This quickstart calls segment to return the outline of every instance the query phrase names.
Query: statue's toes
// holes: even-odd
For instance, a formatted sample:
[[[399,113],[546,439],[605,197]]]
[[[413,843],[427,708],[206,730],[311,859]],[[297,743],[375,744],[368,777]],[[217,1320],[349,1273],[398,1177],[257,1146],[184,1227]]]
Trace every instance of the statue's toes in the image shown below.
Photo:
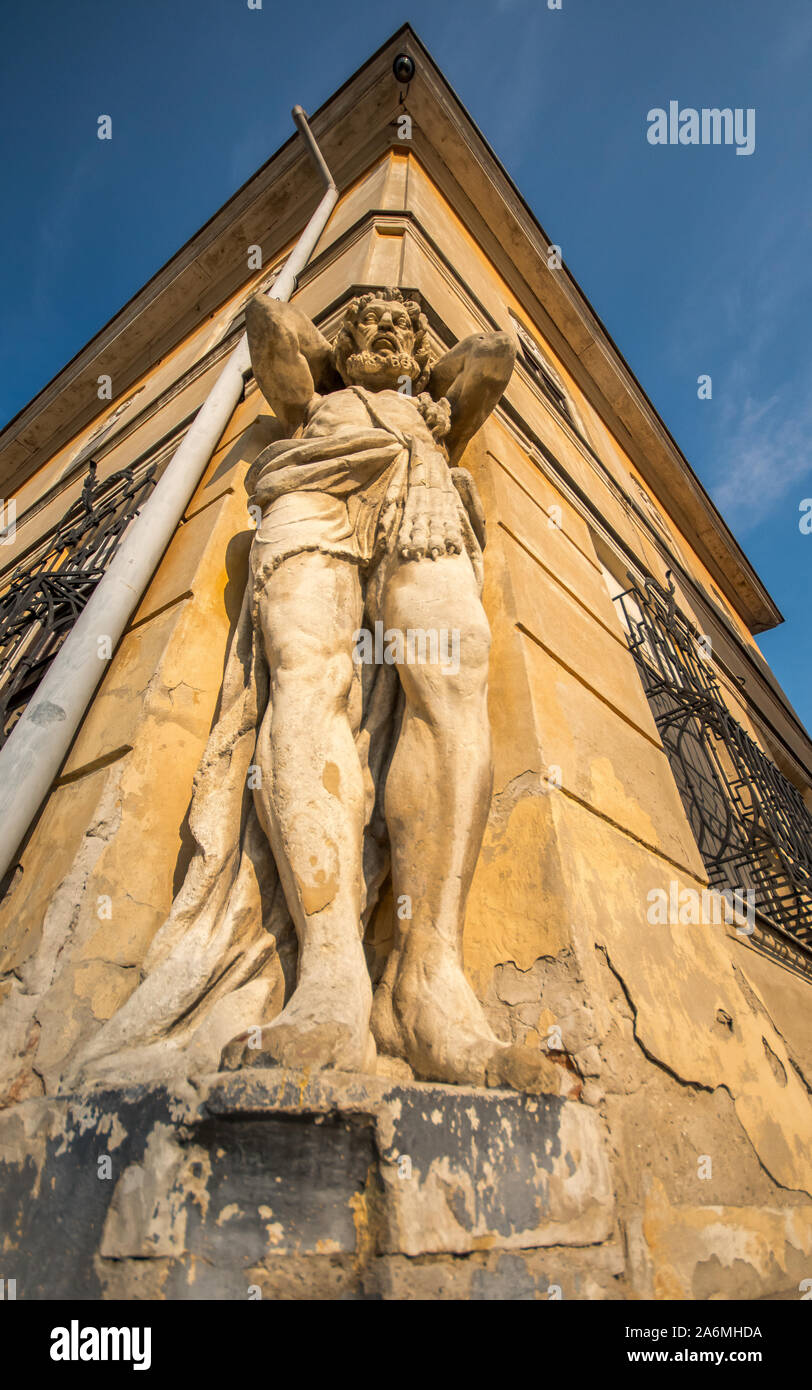
[[[315,1070],[326,1068],[356,1071],[375,1070],[375,1043],[368,1028],[361,1029],[340,1021],[308,1022],[279,1021],[237,1036],[221,1052],[220,1070],[236,1070],[242,1067],[269,1067],[280,1066],[296,1069],[308,1068]]]
[[[249,1033],[242,1033],[226,1044],[221,1053],[220,1064],[220,1070],[237,1070],[243,1064],[248,1043]]]
[[[486,1084],[490,1087],[506,1087],[530,1093],[560,1095],[566,1075],[561,1068],[540,1052],[521,1044],[499,1047],[488,1062],[486,1070]]]

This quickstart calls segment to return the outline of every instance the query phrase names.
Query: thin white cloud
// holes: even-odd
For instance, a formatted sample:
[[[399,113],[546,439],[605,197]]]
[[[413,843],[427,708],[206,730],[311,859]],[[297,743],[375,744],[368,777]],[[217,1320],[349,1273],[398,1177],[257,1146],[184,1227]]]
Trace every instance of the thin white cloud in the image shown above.
[[[790,67],[806,59],[807,51],[812,45],[812,9],[806,8],[800,12],[788,17],[784,25],[777,30],[774,42],[768,56],[784,66]]]
[[[766,399],[749,394],[726,406],[722,413],[721,432],[724,441],[709,481],[715,501],[735,530],[741,533],[753,530],[781,506],[796,516],[799,500],[812,491],[812,384],[810,380],[804,392],[796,382],[785,384]]]
[[[812,468],[812,349],[803,336],[799,340],[798,307],[812,291],[812,265],[806,247],[812,217],[809,194],[800,194],[792,212],[773,208],[751,225],[759,227],[747,256],[738,256],[734,280],[724,250],[706,262],[672,329],[673,362],[693,379],[710,370],[712,362],[725,364],[713,371],[713,402],[700,408],[709,412],[710,445],[701,474],[721,511],[737,534],[745,534],[781,508],[796,511],[798,498],[810,495]],[[786,340],[797,343],[797,354],[787,362]]]

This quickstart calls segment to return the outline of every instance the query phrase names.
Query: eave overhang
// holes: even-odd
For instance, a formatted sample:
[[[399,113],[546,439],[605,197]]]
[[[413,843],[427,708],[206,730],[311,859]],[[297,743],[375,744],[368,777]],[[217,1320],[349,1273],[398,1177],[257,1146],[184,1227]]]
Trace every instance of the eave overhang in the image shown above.
[[[408,25],[401,28],[309,119],[339,188],[345,188],[390,147],[404,148],[396,134],[401,90],[392,73],[393,56],[402,51],[413,56],[417,70],[408,92],[408,109],[414,124],[410,147],[551,344],[635,464],[654,496],[691,542],[716,583],[755,634],[778,624],[782,615],[612,339],[566,267],[553,271],[546,266],[549,238],[418,38]],[[102,373],[112,376],[118,398],[241,287],[245,277],[245,246],[261,244],[266,265],[294,239],[320,197],[309,161],[295,133],[38,394],[0,433],[0,495],[9,496],[98,414],[97,382]]]

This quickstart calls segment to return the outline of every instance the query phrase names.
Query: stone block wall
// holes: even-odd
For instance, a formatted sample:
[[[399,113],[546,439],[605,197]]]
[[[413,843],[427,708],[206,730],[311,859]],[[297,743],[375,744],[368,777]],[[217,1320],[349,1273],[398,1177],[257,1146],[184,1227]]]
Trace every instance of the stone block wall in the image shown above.
[[[661,578],[663,557],[617,482],[633,472],[618,444],[605,468],[520,371],[501,411],[471,444],[464,461],[476,477],[488,518],[485,603],[493,635],[489,700],[496,773],[488,827],[468,908],[464,965],[497,1033],[558,1056],[566,1099],[536,1102],[370,1079],[306,1079],[295,1105],[281,1080],[267,1079],[250,1104],[233,1088],[216,1111],[217,1078],[205,1093],[55,1096],[67,1060],[134,990],[145,953],[179,886],[191,851],[186,819],[195,771],[215,713],[227,644],[239,609],[252,530],[242,479],[276,426],[255,388],[238,408],[112,661],[56,784],[25,846],[16,880],[0,908],[0,1093],[7,1144],[5,1255],[33,1258],[49,1208],[33,1197],[54,1176],[59,1222],[83,1210],[85,1296],[245,1296],[249,1284],[275,1296],[535,1298],[563,1297],[797,1298],[800,1279],[812,1276],[812,1147],[810,986],[720,925],[653,926],[646,917],[652,889],[702,889],[707,879],[633,662],[603,580],[595,517]],[[456,336],[506,322],[518,301],[413,159],[391,155],[347,193],[299,293],[306,312],[319,315],[353,284],[395,279],[420,291],[437,330]],[[477,1124],[498,1131],[504,1120],[522,1136],[496,1156],[483,1189]],[[311,1160],[277,1211],[277,1177],[284,1177],[294,1125]],[[369,927],[369,958],[379,973],[392,935],[390,897]],[[412,221],[358,227],[369,208],[423,218],[446,253],[443,262]],[[318,1219],[294,1214],[321,1164],[328,1187]],[[398,1125],[408,1120],[415,1186],[395,1178]],[[598,414],[554,358],[600,455]],[[184,416],[178,400],[150,435],[157,441]],[[219,1135],[246,1133],[218,1169]],[[109,1181],[96,1174],[101,1136],[114,1162]],[[558,1188],[544,1177],[548,1140],[556,1154]],[[50,1286],[33,1265],[25,1276],[43,1297]],[[683,536],[679,547],[699,579],[704,577]],[[162,1215],[153,1229],[148,1218],[154,1196]]]

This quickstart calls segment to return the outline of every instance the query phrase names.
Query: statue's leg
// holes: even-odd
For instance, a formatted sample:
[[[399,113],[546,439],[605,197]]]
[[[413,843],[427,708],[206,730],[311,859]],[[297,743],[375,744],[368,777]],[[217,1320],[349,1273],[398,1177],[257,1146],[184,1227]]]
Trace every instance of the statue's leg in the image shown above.
[[[558,1070],[547,1059],[529,1049],[499,1042],[490,1028],[480,1004],[462,970],[462,940],[465,906],[488,817],[492,784],[491,742],[487,708],[489,630],[469,559],[465,554],[401,564],[388,576],[383,594],[385,627],[438,633],[439,652],[452,656],[448,665],[404,661],[398,668],[405,695],[404,719],[386,783],[385,812],[390,837],[394,899],[403,913],[393,956],[376,995],[372,1024],[380,1047],[403,1054],[420,1077],[451,1082],[515,1086],[532,1090],[557,1089]],[[454,670],[455,641],[459,642],[459,670]]]
[[[357,567],[348,561],[310,551],[285,560],[269,578],[260,602],[260,617],[270,675],[270,703],[259,733],[256,758],[261,780],[254,793],[259,818],[271,844],[299,942],[297,986],[282,1014],[258,1033],[233,1040],[223,1058],[227,1065],[244,1062],[363,1070],[374,1062],[374,1044],[369,1028],[371,988],[360,932],[363,836],[365,801],[362,769],[355,743],[360,717],[360,685],[352,658],[353,636],[362,622],[363,600]]]

